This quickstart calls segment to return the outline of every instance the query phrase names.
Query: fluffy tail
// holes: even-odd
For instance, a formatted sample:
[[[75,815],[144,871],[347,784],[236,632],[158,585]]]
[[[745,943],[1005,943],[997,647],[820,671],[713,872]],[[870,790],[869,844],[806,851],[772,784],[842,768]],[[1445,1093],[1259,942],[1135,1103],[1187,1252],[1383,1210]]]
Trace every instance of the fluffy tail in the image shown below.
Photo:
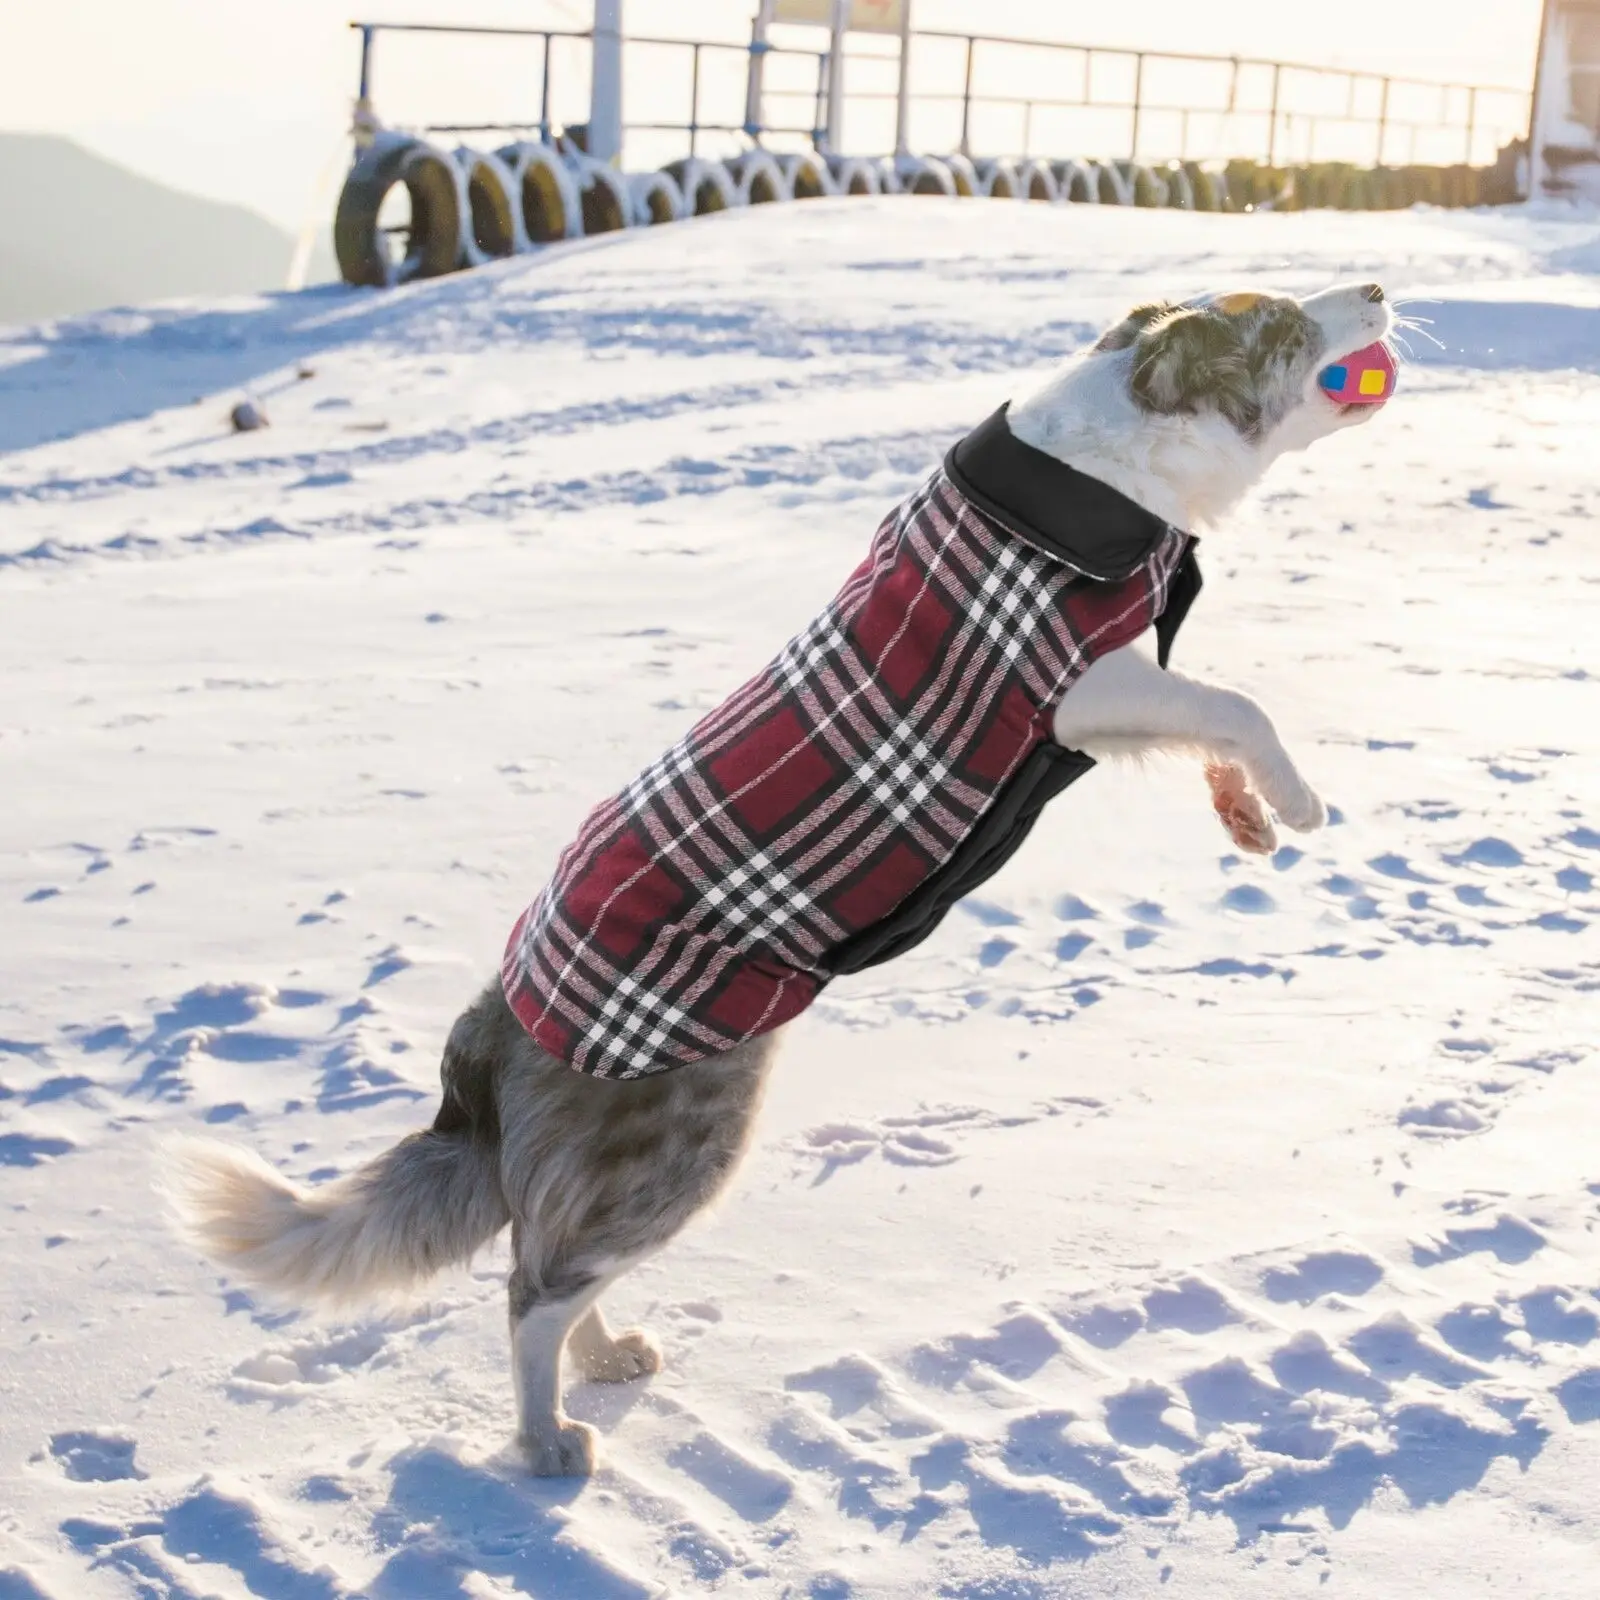
[[[163,1179],[181,1231],[207,1256],[249,1281],[291,1299],[336,1305],[397,1295],[489,1242],[509,1219],[498,1173],[498,1145],[462,1131],[415,1133],[349,1176],[311,1189],[294,1186],[254,1153],[207,1139],[175,1140],[163,1155]]]

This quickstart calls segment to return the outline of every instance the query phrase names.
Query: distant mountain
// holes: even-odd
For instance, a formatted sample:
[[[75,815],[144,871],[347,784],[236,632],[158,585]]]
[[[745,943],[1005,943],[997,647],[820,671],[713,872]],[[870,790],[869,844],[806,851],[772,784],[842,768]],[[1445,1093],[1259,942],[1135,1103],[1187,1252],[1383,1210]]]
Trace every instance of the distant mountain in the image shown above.
[[[215,294],[282,288],[294,245],[291,235],[244,207],[216,202],[170,189],[60,137],[0,132],[0,322],[18,321],[180,295]]]

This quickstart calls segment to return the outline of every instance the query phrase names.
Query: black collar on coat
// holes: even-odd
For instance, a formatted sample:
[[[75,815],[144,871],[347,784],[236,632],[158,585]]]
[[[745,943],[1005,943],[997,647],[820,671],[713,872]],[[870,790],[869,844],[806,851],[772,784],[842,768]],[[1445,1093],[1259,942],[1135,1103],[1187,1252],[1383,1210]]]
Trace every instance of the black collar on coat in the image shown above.
[[[1098,581],[1124,581],[1156,550],[1170,525],[1111,486],[1044,453],[1014,437],[1007,420],[1008,405],[1002,407],[949,450],[943,466],[947,477],[977,508],[1019,538]]]
[[[1123,582],[1156,550],[1171,525],[1114,488],[1018,440],[1009,428],[1006,404],[948,451],[943,469],[955,488],[983,514],[1007,532],[1098,582]],[[1169,589],[1166,606],[1156,623],[1159,663],[1165,668],[1175,635],[1201,587],[1194,536],[1190,535]]]

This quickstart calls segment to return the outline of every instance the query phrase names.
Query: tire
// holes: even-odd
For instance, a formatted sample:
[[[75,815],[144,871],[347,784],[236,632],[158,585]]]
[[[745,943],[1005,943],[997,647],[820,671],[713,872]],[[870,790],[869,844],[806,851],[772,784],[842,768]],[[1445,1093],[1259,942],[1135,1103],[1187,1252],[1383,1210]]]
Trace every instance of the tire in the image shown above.
[[[454,151],[454,158],[461,171],[467,200],[463,261],[469,267],[527,252],[530,243],[522,219],[516,179],[508,165],[499,157],[462,147]]]
[[[1017,168],[1007,159],[981,161],[976,168],[977,193],[984,197],[1013,200],[1020,198],[1023,192]]]
[[[1167,164],[1158,175],[1166,185],[1167,195],[1166,203],[1171,209],[1196,210],[1194,190],[1187,169],[1181,164],[1175,161]]]
[[[685,202],[681,191],[671,176],[663,171],[633,176],[627,180],[633,205],[632,221],[634,226],[651,226],[680,220],[685,214]]]
[[[731,159],[726,164],[730,176],[737,186],[738,204],[755,205],[788,201],[793,198],[792,191],[777,161],[765,150],[751,150]]]
[[[1018,197],[1031,202],[1057,203],[1063,198],[1061,187],[1049,164],[1036,160],[1028,160],[1017,169]]]
[[[1112,163],[1102,163],[1097,166],[1096,171],[1099,203],[1127,206],[1135,204],[1133,187],[1117,165]]]
[[[586,237],[627,229],[634,219],[634,205],[627,183],[621,174],[608,164],[587,156],[575,155],[568,160],[579,191],[583,231]]]
[[[960,192],[956,180],[949,167],[941,160],[929,157],[908,157],[895,160],[894,168],[900,191],[911,195],[956,198]]]
[[[1163,178],[1146,165],[1138,162],[1117,163],[1130,192],[1132,205],[1144,208],[1161,208],[1166,206],[1168,198],[1167,186]]]
[[[977,171],[971,160],[960,154],[953,154],[942,159],[942,164],[948,172],[954,183],[956,194],[961,197],[974,197],[983,193]]]
[[[1193,210],[1210,212],[1229,210],[1225,177],[1219,169],[1208,169],[1195,162],[1185,163],[1184,168],[1189,184]]]
[[[845,157],[828,157],[827,168],[834,193],[851,196],[873,196],[892,191],[886,190],[879,167],[869,161]],[[797,187],[796,198],[801,198]]]
[[[1073,159],[1056,163],[1053,168],[1061,201],[1073,204],[1099,204],[1102,200],[1100,170],[1094,163]]]
[[[384,134],[362,153],[347,176],[337,204],[334,231],[335,252],[343,280],[349,284],[382,287],[452,272],[462,263],[466,194],[460,170],[447,154],[414,137]],[[402,255],[392,251],[379,220],[385,198],[399,185],[407,190],[411,211]]]
[[[738,188],[722,164],[694,158],[687,158],[670,163],[663,169],[678,185],[684,199],[684,214],[699,216],[734,208],[740,204]]]
[[[525,237],[533,247],[583,235],[582,196],[568,161],[549,146],[535,142],[524,142],[502,148],[497,155],[511,173]]]
[[[1234,207],[1242,211],[1254,209],[1266,196],[1266,187],[1262,180],[1262,169],[1259,163],[1252,160],[1237,158],[1228,162],[1223,171],[1229,195]]]
[[[797,201],[832,196],[839,192],[828,166],[814,151],[779,156],[778,163],[791,197]]]

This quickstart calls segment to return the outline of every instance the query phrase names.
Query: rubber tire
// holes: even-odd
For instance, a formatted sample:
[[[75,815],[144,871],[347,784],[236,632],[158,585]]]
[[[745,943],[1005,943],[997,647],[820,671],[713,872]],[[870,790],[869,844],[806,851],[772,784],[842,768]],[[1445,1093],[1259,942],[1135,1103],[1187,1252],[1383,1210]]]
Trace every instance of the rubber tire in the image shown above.
[[[834,193],[849,196],[876,196],[887,192],[879,167],[870,161],[846,157],[828,157],[827,166]]]
[[[1026,201],[1054,204],[1062,199],[1061,187],[1056,175],[1048,163],[1040,160],[1027,160],[1017,170],[1018,197]]]
[[[778,157],[778,163],[791,197],[797,201],[833,196],[839,192],[827,163],[816,153],[809,151]]]
[[[1020,198],[1023,192],[1017,168],[1008,159],[984,160],[976,166],[977,193],[983,197],[1014,200]]]
[[[644,227],[679,221],[685,216],[685,201],[681,190],[669,174],[660,171],[633,176],[627,179],[633,206],[633,225]]]
[[[685,158],[667,164],[663,169],[678,185],[683,195],[686,215],[706,215],[736,207],[740,204],[738,187],[722,163],[705,161],[698,158]]]
[[[460,172],[447,154],[416,138],[387,135],[362,152],[348,174],[338,200],[334,225],[335,255],[344,281],[352,285],[382,287],[453,272],[462,262],[465,197]],[[412,217],[406,254],[398,263],[390,259],[379,238],[378,219],[384,199],[393,188],[403,184],[409,192]]]
[[[738,190],[739,204],[750,206],[788,201],[794,197],[779,163],[765,150],[751,150],[729,160],[726,167]]]
[[[532,247],[583,236],[582,196],[568,160],[548,145],[536,142],[522,142],[502,148],[497,154],[513,175],[524,234]]]

